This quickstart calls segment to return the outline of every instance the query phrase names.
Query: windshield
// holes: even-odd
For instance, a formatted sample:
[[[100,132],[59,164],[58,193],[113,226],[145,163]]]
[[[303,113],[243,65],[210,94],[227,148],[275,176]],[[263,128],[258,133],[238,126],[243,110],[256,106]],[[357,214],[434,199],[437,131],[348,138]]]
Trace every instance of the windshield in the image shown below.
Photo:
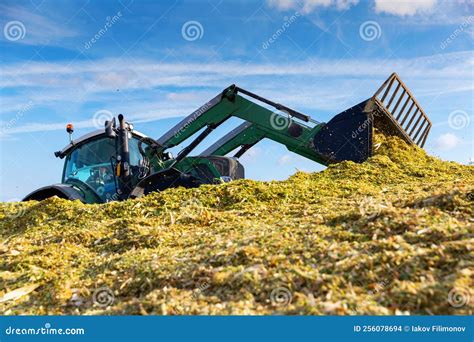
[[[113,196],[116,192],[113,172],[110,158],[115,157],[115,140],[108,138],[102,138],[97,140],[86,143],[78,147],[71,153],[66,158],[63,183],[70,179],[74,179],[82,181],[94,189],[97,194],[105,201]]]
[[[114,171],[112,167],[111,162],[116,155],[115,140],[110,138],[105,137],[99,139],[87,142],[73,150],[66,158],[63,178],[62,182],[64,183],[68,180],[75,179],[85,183],[91,187],[99,196],[104,201],[109,201],[115,199],[116,190],[114,178]],[[130,165],[133,173],[139,174],[143,167],[143,158],[140,153],[138,147],[139,139],[132,137],[129,141]],[[143,144],[143,148],[147,148],[148,144]]]

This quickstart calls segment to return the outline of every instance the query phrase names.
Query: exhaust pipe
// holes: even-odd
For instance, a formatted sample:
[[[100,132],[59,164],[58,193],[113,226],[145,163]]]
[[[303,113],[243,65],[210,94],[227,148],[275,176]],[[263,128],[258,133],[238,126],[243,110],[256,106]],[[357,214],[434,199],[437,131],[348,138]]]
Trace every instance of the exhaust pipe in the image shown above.
[[[119,185],[118,192],[122,199],[126,199],[131,191],[131,180],[130,163],[129,138],[129,133],[127,125],[122,114],[119,114],[118,117],[119,122],[118,135],[117,158],[117,167],[116,174],[118,179]]]

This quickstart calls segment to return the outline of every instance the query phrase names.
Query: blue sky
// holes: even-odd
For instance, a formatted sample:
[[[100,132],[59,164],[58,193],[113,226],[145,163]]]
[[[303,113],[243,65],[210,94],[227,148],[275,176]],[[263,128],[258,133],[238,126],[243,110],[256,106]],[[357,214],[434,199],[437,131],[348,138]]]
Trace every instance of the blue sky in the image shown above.
[[[63,163],[52,154],[67,144],[66,123],[75,123],[77,137],[97,128],[105,115],[123,113],[137,130],[157,138],[185,116],[232,83],[310,115],[318,121],[328,121],[333,115],[371,96],[392,71],[396,71],[411,90],[434,124],[426,147],[428,152],[444,159],[467,163],[474,157],[473,76],[474,2],[470,1],[413,0],[409,1],[358,0],[178,1],[50,1],[44,0],[18,1],[2,0],[0,7],[0,201],[19,199],[37,187],[59,182]],[[266,180],[286,178],[297,170],[316,171],[324,168],[295,155],[273,142],[263,140],[242,158],[248,178]],[[232,121],[210,136],[209,144],[238,122]]]

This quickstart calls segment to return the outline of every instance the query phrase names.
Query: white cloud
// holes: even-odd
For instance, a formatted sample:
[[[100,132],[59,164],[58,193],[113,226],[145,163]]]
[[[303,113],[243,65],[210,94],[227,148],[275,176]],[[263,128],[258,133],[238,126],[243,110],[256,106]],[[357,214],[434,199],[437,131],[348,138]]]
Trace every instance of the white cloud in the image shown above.
[[[77,32],[67,27],[65,22],[56,22],[55,20],[37,14],[18,6],[14,6],[0,5],[0,11],[6,20],[5,24],[10,21],[19,21],[24,27],[24,38],[22,39],[15,40],[16,43],[31,45],[53,45],[58,44],[61,39],[71,37],[77,36]],[[5,39],[4,35],[0,35]]]
[[[108,107],[107,110],[111,112],[115,115],[119,113],[126,113],[126,119],[136,124],[149,122],[168,118],[179,117],[186,115],[192,112],[195,108],[190,105],[177,106],[174,104],[163,104],[149,103],[141,106],[136,102],[132,102],[129,107],[118,105]],[[75,129],[97,128],[94,119],[94,112],[90,112],[88,118],[80,120],[73,114],[70,117],[59,122],[30,122],[24,123],[25,120],[22,118],[16,122],[0,121],[0,141],[13,139],[15,134],[64,130],[67,123],[73,122]]]
[[[282,10],[282,11],[291,9],[292,8],[296,5],[297,5],[297,1],[295,0],[267,0],[267,4],[271,7],[274,7],[278,9],[278,10]]]
[[[434,9],[435,5],[437,4],[437,0],[400,0],[396,1],[392,0],[375,0],[375,11],[378,13],[386,13],[395,15],[400,16],[411,16],[421,12],[429,12]]]
[[[341,10],[345,10],[351,8],[349,7],[354,6],[358,4],[359,0],[336,0],[336,7]]]
[[[294,153],[289,153],[291,154],[285,154],[280,157],[277,162],[279,166],[293,164],[291,165],[301,164],[307,162],[307,159],[299,155]],[[299,167],[297,168],[300,170],[301,170]]]
[[[297,64],[279,63],[261,63],[215,62],[206,64],[178,62],[160,63],[147,59],[133,61],[125,59],[104,59],[93,61],[78,61],[72,62],[12,64],[0,66],[0,86],[6,90],[2,95],[1,118],[6,122],[16,115],[20,105],[31,100],[35,109],[27,113],[7,132],[11,134],[56,129],[63,129],[66,119],[58,123],[39,124],[31,121],[39,121],[37,110],[55,112],[58,117],[70,116],[85,127],[92,127],[92,115],[99,107],[89,113],[83,112],[99,102],[113,113],[123,112],[133,122],[147,122],[165,118],[185,116],[221,91],[227,86],[234,83],[255,93],[311,115],[320,122],[330,118],[319,115],[321,111],[333,114],[371,96],[384,79],[394,70],[398,73],[419,100],[423,96],[431,98],[456,92],[469,92],[474,90],[473,82],[465,76],[465,70],[471,70],[474,60],[472,52],[458,52],[446,54],[415,58],[386,60],[370,59],[345,59],[334,67],[335,61],[327,59],[303,60]],[[177,89],[170,93],[167,87]]]
[[[271,7],[273,7],[279,10],[284,11],[291,9],[299,10],[304,13],[308,13],[313,12],[316,8],[321,7],[326,8],[330,7],[334,7],[340,10],[345,10],[358,3],[360,0],[267,0],[267,4]]]
[[[55,89],[80,86],[88,91],[113,91],[117,89],[147,89],[164,86],[189,87],[202,86],[219,87],[228,85],[236,80],[247,80],[254,76],[258,82],[259,77],[276,76],[307,77],[341,76],[358,77],[386,77],[393,71],[414,77],[454,77],[463,78],[466,70],[470,69],[474,61],[473,53],[469,51],[460,52],[413,58],[388,60],[372,58],[362,59],[344,59],[338,60],[317,58],[296,63],[244,63],[236,62],[192,63],[157,63],[152,60],[105,59],[94,61],[77,61],[73,63],[50,63],[32,62],[25,65],[21,63],[0,66],[0,87],[8,88],[23,87],[40,87]]]
[[[438,137],[435,143],[435,146],[441,150],[448,150],[452,149],[460,144],[461,140],[455,135],[451,133],[446,133]]]
[[[384,13],[400,17],[404,25],[414,25],[418,26],[431,25],[458,25],[462,22],[469,19],[473,9],[474,2],[471,0],[370,0],[370,6],[377,14]],[[358,4],[360,0],[267,0],[268,5],[281,11],[296,10],[306,14],[314,12],[318,9],[330,8],[334,8],[338,10],[346,10]],[[320,18],[310,18],[311,21],[316,21],[318,27],[325,25],[319,23]],[[468,34],[472,34],[472,28],[466,27],[464,31]]]
[[[203,98],[207,98],[213,95],[208,92],[196,91],[192,92],[171,92],[167,94],[166,95],[166,99],[171,101],[174,102],[191,102],[202,101]]]
[[[257,146],[254,146],[247,151],[245,153],[240,159],[241,162],[245,164],[246,163],[254,162],[258,160],[261,156],[263,151],[262,150],[261,148]]]
[[[280,165],[284,165],[292,163],[294,158],[293,157],[293,156],[289,154],[286,154],[282,156],[278,159],[278,164]]]

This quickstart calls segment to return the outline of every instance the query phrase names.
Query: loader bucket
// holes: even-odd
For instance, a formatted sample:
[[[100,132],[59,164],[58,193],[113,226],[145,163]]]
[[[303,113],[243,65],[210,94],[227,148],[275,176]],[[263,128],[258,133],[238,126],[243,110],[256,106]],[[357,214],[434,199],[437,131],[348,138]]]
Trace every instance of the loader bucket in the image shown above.
[[[382,84],[382,85],[372,97],[338,114],[322,127],[313,139],[314,149],[325,159],[328,164],[348,160],[356,162],[362,162],[373,155],[373,137],[374,129],[386,135],[396,135],[410,144],[415,144],[423,148],[432,124],[414,97],[395,72]]]

